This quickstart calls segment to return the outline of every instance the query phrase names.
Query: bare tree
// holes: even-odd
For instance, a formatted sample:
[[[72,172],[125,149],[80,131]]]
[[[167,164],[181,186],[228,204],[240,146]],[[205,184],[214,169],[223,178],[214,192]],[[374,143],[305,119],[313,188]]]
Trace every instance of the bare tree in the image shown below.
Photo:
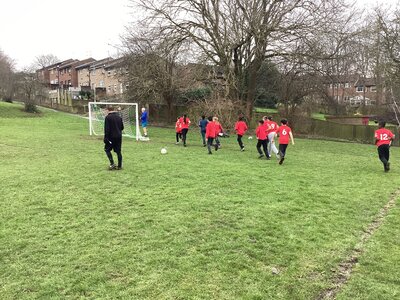
[[[25,112],[36,113],[37,111],[36,104],[38,98],[42,96],[43,86],[40,82],[36,75],[35,70],[35,66],[33,66],[24,68],[24,70],[20,72],[15,73],[14,77],[14,81],[16,86],[16,93],[19,98],[24,102],[25,106]]]
[[[256,92],[257,74],[262,65],[264,59],[279,56],[291,55],[289,45],[297,43],[301,39],[310,39],[322,28],[329,28],[338,22],[338,12],[344,4],[342,0],[318,0],[314,1],[300,0],[283,1],[277,0],[272,1],[254,0],[189,0],[185,1],[173,0],[131,0],[134,4],[139,5],[147,11],[146,22],[158,25],[164,35],[188,40],[195,45],[202,55],[215,64],[223,67],[228,84],[226,86],[226,96],[242,100],[246,107],[246,114],[251,118]]]
[[[14,63],[12,59],[0,50],[0,99],[2,99],[6,101],[11,101],[13,96],[14,88],[13,76],[14,72]]]
[[[37,56],[35,59],[34,65],[38,68],[44,68],[46,67],[57,63],[60,62],[60,61],[57,56],[56,56],[52,54],[44,54]]]

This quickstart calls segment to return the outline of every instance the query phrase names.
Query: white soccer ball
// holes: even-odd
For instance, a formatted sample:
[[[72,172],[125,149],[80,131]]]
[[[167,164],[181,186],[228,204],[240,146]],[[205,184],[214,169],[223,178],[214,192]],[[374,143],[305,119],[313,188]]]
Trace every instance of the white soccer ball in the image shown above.
[[[251,136],[248,137],[249,141],[250,140],[254,138]]]
[[[161,154],[167,154],[167,149],[166,148],[162,148],[161,150]]]

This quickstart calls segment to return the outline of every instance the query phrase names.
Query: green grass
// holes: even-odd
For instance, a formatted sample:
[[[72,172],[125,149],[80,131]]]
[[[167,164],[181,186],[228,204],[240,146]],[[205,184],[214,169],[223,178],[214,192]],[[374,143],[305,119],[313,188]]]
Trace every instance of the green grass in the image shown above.
[[[325,115],[326,114],[318,113],[313,113],[312,116],[313,119],[323,120],[324,121],[326,120]]]
[[[278,113],[278,110],[277,109],[265,108],[257,107],[256,109],[255,107],[255,112],[260,113]]]
[[[45,110],[39,117],[25,118],[18,105],[0,103],[0,154],[2,158],[0,173],[2,181],[0,188],[0,299],[221,299],[314,299],[325,289],[331,287],[332,272],[358,242],[363,231],[388,200],[390,194],[400,186],[399,156],[398,149],[392,149],[392,172],[385,174],[373,146],[297,139],[294,146],[289,146],[285,163],[281,167],[274,161],[258,160],[254,140],[245,140],[246,151],[240,153],[234,137],[222,139],[223,149],[209,156],[200,144],[200,136],[194,129],[189,131],[188,148],[174,145],[174,130],[150,128],[151,142],[123,141],[124,171],[108,171],[101,137],[89,137],[87,120],[78,117]],[[398,299],[399,270],[395,268],[400,258],[398,237],[400,211],[396,205],[383,226],[371,240],[352,279],[339,296],[343,299],[379,299],[378,295],[385,295],[385,299]],[[167,146],[168,155],[160,155],[160,148]],[[278,275],[272,274],[272,267],[280,270]]]

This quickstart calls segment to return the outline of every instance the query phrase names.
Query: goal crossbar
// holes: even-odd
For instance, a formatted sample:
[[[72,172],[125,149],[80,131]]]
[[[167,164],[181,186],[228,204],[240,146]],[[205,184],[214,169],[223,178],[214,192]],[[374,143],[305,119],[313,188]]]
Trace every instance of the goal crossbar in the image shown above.
[[[138,104],[136,103],[105,102],[88,102],[89,114],[89,131],[90,135],[100,135],[104,134],[104,122],[106,115],[105,111],[107,106],[117,106],[121,109],[118,111],[123,121],[124,126],[124,130],[123,135],[140,140],[142,137],[140,133],[139,124],[139,117]]]

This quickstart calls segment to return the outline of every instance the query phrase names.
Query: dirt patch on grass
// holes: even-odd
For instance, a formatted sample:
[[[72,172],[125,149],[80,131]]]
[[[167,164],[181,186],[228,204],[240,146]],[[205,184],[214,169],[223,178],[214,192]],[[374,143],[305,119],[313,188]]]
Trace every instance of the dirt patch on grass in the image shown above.
[[[337,269],[333,270],[334,274],[332,279],[332,283],[333,287],[324,290],[318,295],[317,300],[336,299],[336,295],[340,292],[343,287],[349,280],[351,276],[352,271],[358,262],[359,257],[363,254],[365,245],[371,237],[380,227],[383,223],[386,217],[392,208],[396,205],[396,201],[400,196],[400,189],[393,192],[389,200],[383,208],[379,212],[375,218],[367,227],[362,234],[359,242],[355,246],[352,250],[350,255],[343,260],[338,266]]]

